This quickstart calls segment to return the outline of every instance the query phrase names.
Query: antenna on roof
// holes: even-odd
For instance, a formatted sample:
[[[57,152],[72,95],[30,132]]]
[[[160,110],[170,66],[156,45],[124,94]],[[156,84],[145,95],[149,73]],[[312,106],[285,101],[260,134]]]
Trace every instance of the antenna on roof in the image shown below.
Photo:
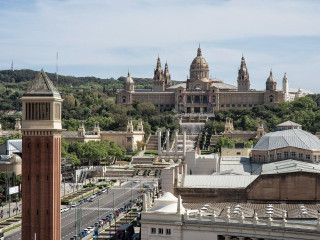
[[[56,54],[56,85],[58,88],[58,51]]]
[[[13,61],[12,59],[11,66],[11,70],[13,73]]]

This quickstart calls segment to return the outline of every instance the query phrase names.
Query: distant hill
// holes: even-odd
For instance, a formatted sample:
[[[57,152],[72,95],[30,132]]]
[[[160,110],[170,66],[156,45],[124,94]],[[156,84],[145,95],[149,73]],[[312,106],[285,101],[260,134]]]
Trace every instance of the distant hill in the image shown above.
[[[66,76],[62,75],[58,75],[59,86],[64,87],[78,87],[82,85],[98,84],[99,85],[104,86],[108,89],[117,88],[122,88],[124,80],[127,78],[122,76],[117,79],[111,78],[99,78],[91,76],[83,77]],[[4,70],[0,71],[0,82],[4,83],[19,83],[28,82],[34,79],[38,72],[33,70],[25,69],[20,70],[13,70],[15,71],[8,70]],[[135,88],[140,89],[152,89],[152,78],[133,78],[135,83]],[[56,81],[56,77],[55,73],[47,73],[50,79],[55,83]],[[180,82],[178,81],[173,81],[174,85]]]

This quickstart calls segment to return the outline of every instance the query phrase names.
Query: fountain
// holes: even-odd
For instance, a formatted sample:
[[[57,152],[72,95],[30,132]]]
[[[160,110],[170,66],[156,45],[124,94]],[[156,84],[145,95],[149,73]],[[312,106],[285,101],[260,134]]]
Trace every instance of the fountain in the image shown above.
[[[190,122],[188,123],[180,123],[180,132],[182,132],[187,131],[185,132],[189,135],[196,135],[200,134],[203,130],[205,126],[205,123],[200,122],[194,123],[190,123]]]

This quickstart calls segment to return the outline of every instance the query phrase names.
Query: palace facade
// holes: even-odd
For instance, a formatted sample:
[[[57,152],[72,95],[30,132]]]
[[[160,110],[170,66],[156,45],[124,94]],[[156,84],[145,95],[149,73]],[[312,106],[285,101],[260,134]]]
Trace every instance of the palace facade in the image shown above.
[[[129,73],[124,84],[124,89],[117,92],[116,103],[127,106],[131,106],[135,101],[144,102],[151,102],[157,107],[163,109],[174,109],[181,113],[212,113],[217,110],[242,109],[250,109],[256,105],[263,104],[277,105],[282,101],[290,101],[308,94],[308,91],[302,90],[289,89],[288,79],[285,73],[283,79],[283,89],[277,89],[277,83],[273,75],[271,70],[266,82],[266,89],[262,91],[258,91],[250,89],[250,79],[249,74],[244,57],[242,55],[240,67],[238,71],[237,87],[209,77],[209,66],[203,55],[199,45],[197,53],[190,66],[190,75],[187,80],[179,84],[172,85],[171,76],[166,62],[164,71],[162,70],[160,58],[158,56],[156,69],[154,70],[153,85],[153,90],[147,91],[143,90],[135,90],[134,86],[134,82]]]

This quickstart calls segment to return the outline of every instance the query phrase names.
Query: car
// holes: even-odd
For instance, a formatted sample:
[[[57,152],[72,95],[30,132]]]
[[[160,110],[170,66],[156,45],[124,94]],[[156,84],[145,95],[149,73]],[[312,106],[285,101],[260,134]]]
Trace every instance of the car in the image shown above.
[[[95,227],[90,226],[92,227],[88,227],[87,229],[89,232],[89,233],[93,232],[94,228]]]
[[[139,183],[141,181],[136,180],[132,182],[136,183]]]
[[[72,203],[71,206],[72,207],[76,207],[78,205],[76,203]]]
[[[89,198],[88,201],[89,202],[93,202],[93,198]]]

